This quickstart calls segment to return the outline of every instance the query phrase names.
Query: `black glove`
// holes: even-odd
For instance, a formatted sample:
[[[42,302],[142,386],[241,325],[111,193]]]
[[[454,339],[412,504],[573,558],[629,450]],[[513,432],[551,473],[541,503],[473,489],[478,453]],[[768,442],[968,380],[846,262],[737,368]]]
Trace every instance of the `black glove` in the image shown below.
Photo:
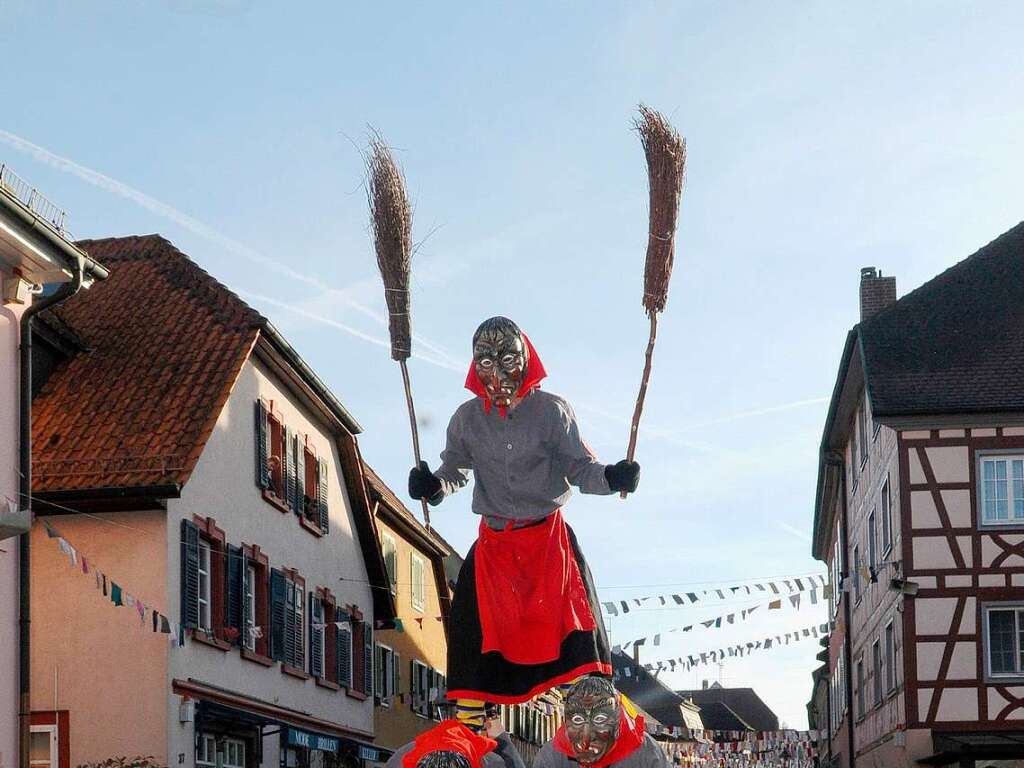
[[[605,476],[610,488],[614,492],[634,492],[638,485],[640,469],[640,465],[634,461],[623,460],[613,465],[606,465],[605,470]]]
[[[441,482],[430,470],[426,462],[422,460],[418,467],[414,467],[409,473],[409,496],[416,500],[425,499],[432,505],[438,505],[443,498],[442,486]]]

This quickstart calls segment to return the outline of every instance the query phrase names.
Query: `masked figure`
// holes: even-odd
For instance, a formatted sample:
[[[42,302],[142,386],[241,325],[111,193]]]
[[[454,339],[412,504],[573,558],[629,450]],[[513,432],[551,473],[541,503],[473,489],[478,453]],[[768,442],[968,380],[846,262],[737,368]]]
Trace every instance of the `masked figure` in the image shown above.
[[[473,336],[473,360],[465,385],[476,396],[458,408],[449,425],[440,468],[432,474],[425,462],[410,472],[409,495],[437,504],[467,484],[471,470],[474,476],[472,510],[482,517],[477,541],[469,552],[459,578],[453,602],[448,657],[448,696],[458,699],[458,717],[477,726],[484,702],[515,704],[588,673],[611,674],[609,649],[592,578],[574,536],[559,511],[571,496],[571,485],[590,495],[636,490],[639,469],[635,462],[602,465],[581,439],[573,410],[564,399],[538,389],[546,371],[530,341],[510,319],[497,317],[485,321]]]
[[[644,732],[644,720],[642,716],[631,717],[627,712],[620,695],[608,678],[589,677],[579,681],[567,691],[564,703],[564,719],[553,740],[541,748],[533,762],[533,768],[577,768],[606,768],[613,766],[624,768],[667,768],[668,760],[665,753],[653,738]]]
[[[498,724],[488,728],[489,736],[480,735],[454,720],[448,719],[416,737],[414,741],[398,749],[387,762],[385,768],[525,768],[524,762],[509,736]]]

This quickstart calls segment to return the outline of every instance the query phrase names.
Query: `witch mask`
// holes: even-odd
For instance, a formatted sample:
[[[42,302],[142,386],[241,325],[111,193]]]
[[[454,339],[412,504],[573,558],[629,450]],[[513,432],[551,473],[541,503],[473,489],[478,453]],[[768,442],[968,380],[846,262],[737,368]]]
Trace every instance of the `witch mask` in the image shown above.
[[[597,677],[587,677],[577,682],[567,693],[564,704],[565,724],[565,733],[576,761],[584,766],[596,763],[607,754],[619,737],[621,721],[619,695],[609,679]]]
[[[484,321],[475,332],[473,338],[473,351],[474,371],[488,398],[493,404],[503,409],[509,407],[520,392],[529,362],[529,350],[524,336],[518,326],[510,319],[498,316]]]

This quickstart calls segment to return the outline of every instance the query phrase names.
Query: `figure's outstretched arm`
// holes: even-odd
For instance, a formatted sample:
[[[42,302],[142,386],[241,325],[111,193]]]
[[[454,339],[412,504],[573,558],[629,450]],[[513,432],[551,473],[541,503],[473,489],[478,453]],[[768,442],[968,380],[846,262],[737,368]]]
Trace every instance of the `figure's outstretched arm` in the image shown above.
[[[441,465],[436,472],[431,472],[425,460],[411,470],[409,478],[409,495],[415,499],[425,498],[431,505],[437,505],[446,497],[454,493],[468,483],[469,473],[472,468],[471,460],[463,439],[461,426],[456,413],[451,420],[447,432],[445,449],[441,453]]]
[[[604,465],[596,457],[581,437],[577,421],[571,407],[566,404],[562,412],[562,420],[559,438],[561,455],[566,462],[566,477],[571,484],[579,488],[582,493],[605,495],[621,491],[630,492],[635,491],[639,480],[639,465],[635,462],[624,460],[612,465]]]

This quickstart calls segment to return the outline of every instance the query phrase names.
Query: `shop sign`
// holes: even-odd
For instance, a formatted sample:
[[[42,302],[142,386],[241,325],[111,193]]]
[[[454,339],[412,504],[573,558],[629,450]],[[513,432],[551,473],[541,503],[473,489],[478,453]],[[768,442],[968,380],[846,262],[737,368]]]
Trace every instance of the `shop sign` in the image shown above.
[[[338,738],[315,734],[303,731],[293,728],[288,728],[288,745],[293,746],[322,751],[336,753],[339,751],[340,742]]]

